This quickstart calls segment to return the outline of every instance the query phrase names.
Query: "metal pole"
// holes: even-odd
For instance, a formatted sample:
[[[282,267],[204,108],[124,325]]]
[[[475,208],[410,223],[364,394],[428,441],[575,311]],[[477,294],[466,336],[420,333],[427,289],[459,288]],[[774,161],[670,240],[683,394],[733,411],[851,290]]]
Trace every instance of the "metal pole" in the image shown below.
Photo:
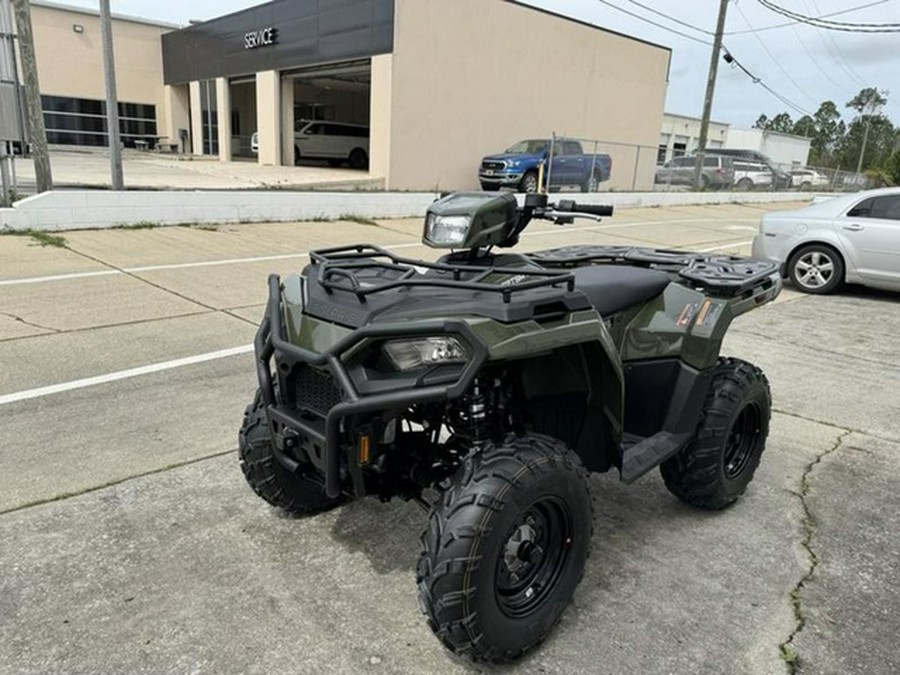
[[[101,29],[103,50],[105,84],[106,88],[106,112],[108,139],[110,152],[111,174],[112,189],[118,191],[124,190],[124,186],[116,84],[112,29],[110,6],[110,0],[100,0]]]
[[[546,193],[550,193],[550,188],[551,182],[553,161],[556,141],[556,136],[555,131],[552,132],[550,149],[548,157],[547,168],[547,176]],[[538,187],[543,188],[543,185]]]
[[[52,190],[52,176],[42,108],[29,0],[13,0],[17,28],[22,70],[25,88],[27,114],[36,180],[36,188],[38,193]]]
[[[861,175],[864,156],[865,151],[867,143],[867,139],[869,132],[870,127],[871,117],[867,117],[865,130],[857,167],[856,173]]]
[[[696,188],[700,186],[702,167],[707,143],[709,127],[720,53],[721,49],[727,9],[729,0],[720,0],[720,5],[716,31],[710,62],[698,147],[694,170],[693,184]]]
[[[596,140],[593,143],[593,150],[592,155],[591,170],[589,175],[588,186],[588,192],[591,192],[599,190],[599,180],[597,183],[597,189],[594,188],[596,162],[598,143]]]
[[[12,54],[14,50],[11,14],[8,0],[0,0],[0,84],[11,85],[15,86],[15,75],[12,58]],[[0,138],[0,206],[11,205],[13,188],[10,178],[10,166],[6,163],[13,164],[7,159],[11,154],[7,138]],[[18,88],[14,90],[18,108]],[[21,140],[21,125],[17,124],[20,137],[16,140]]]

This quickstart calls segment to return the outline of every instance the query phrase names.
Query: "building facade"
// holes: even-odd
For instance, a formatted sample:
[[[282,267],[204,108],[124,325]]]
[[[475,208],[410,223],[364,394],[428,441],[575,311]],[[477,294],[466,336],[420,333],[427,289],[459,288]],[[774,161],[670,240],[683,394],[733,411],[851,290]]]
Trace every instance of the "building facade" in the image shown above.
[[[785,169],[802,167],[807,165],[811,146],[811,138],[760,129],[729,129],[725,147],[758,150],[768,157],[776,164]]]
[[[108,146],[105,113],[105,90],[99,12],[38,0],[31,0],[31,10],[38,70],[48,142],[53,144],[87,146]],[[149,143],[165,135],[169,125],[162,82],[163,66],[160,44],[162,35],[179,26],[116,15],[113,27],[122,140],[127,147],[134,147],[136,141]]]
[[[388,190],[476,189],[479,158],[501,151],[520,139],[560,135],[605,141],[614,161],[610,188],[648,187],[652,184],[671,54],[669,49],[508,0],[278,0],[174,31],[169,25],[117,17],[113,26],[119,94],[125,145],[147,140],[177,145],[177,150],[229,160],[245,156],[266,165],[291,165],[301,153],[294,134],[303,119],[350,123],[369,127],[367,154],[370,175],[383,178]],[[93,13],[34,0],[33,17],[50,142],[105,146],[102,63],[98,17]]]
[[[702,120],[694,117],[665,113],[663,119],[656,162],[660,165],[670,161],[674,158],[695,153],[699,145],[699,139]],[[729,124],[711,121],[708,130],[707,148],[712,149],[725,147],[726,140],[729,130]]]

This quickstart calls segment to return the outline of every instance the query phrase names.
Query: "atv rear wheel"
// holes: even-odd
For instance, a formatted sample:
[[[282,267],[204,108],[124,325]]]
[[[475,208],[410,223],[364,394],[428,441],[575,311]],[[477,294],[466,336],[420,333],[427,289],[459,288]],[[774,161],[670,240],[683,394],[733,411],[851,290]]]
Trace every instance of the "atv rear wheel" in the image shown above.
[[[467,459],[454,475],[442,484],[443,494],[432,508],[427,528],[422,537],[422,550],[417,573],[421,608],[434,632],[449,650],[477,661],[503,662],[515,659],[544,640],[565,609],[583,575],[585,561],[589,553],[592,528],[592,509],[587,474],[578,457],[561,442],[544,435],[509,436],[500,447],[490,443]]]
[[[695,438],[684,450],[662,464],[660,468],[665,483],[670,492],[683,501],[704,509],[721,509],[736,501],[746,489],[760,461],[768,432],[771,409],[771,396],[768,382],[760,369],[739,359],[721,358],[716,367],[703,409]]]
[[[275,456],[265,409],[259,391],[245,412],[244,421],[239,433],[239,452],[240,466],[247,481],[256,494],[273,506],[295,515],[311,514],[330,509],[342,503],[342,498],[330,499],[325,494],[323,485],[308,475],[291,473]]]

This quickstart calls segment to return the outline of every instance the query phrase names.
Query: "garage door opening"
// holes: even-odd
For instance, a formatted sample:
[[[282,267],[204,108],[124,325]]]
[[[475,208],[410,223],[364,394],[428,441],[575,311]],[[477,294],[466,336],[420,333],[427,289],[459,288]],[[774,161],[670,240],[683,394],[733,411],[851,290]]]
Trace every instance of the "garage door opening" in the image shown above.
[[[351,168],[357,170],[367,170],[369,161],[369,135],[371,88],[371,62],[367,60],[321,67],[303,69],[282,73],[283,79],[292,83],[281,90],[293,98],[284,104],[283,150],[286,162],[303,165],[326,165]]]
[[[257,106],[255,77],[235,78],[230,81],[231,113],[231,145],[232,157],[236,159],[256,159],[257,153],[251,146],[252,137],[257,128]]]

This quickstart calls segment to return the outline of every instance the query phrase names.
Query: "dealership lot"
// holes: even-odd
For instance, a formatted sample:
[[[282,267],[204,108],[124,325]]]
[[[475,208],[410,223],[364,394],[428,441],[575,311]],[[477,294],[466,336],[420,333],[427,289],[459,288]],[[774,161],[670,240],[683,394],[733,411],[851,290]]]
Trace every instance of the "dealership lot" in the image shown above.
[[[297,271],[312,248],[365,241],[395,248],[410,256],[435,254],[419,245],[419,221],[300,223],[68,232],[64,248],[36,246],[28,237],[0,236],[0,633],[0,672],[466,672],[471,666],[448,655],[433,638],[418,611],[413,572],[424,515],[412,503],[363,501],[312,519],[284,519],[263,504],[245,484],[236,463],[236,428],[255,387],[250,343],[263,308],[266,274]],[[855,289],[830,298],[799,295],[788,288],[776,302],[737,320],[726,341],[725,353],[754,361],[765,370],[772,384],[775,411],[768,450],[744,501],[719,514],[694,511],[669,496],[656,473],[626,487],[612,474],[592,477],[596,516],[593,553],[576,599],[547,644],[520,664],[522,672],[785,673],[784,658],[799,653],[801,672],[876,673],[900,670],[894,636],[900,631],[900,478],[900,365],[896,352],[900,296]],[[598,225],[534,225],[523,238],[524,250],[576,243],[631,244],[747,253],[761,213],[792,206],[732,205],[625,210]]]

